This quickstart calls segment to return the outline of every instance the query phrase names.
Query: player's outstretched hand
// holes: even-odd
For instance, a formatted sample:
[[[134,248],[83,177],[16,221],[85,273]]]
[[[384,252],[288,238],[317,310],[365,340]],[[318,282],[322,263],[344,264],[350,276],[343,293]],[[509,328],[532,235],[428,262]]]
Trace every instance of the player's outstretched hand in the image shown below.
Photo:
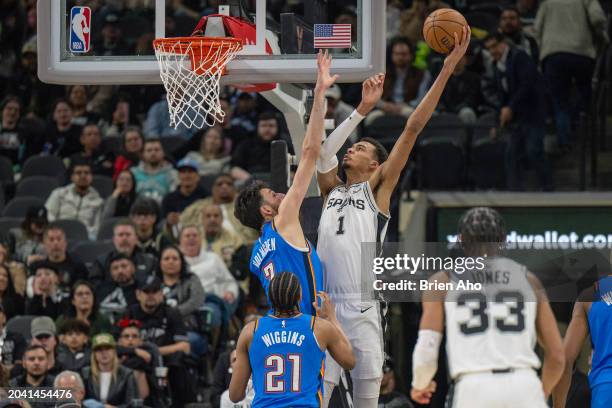
[[[334,84],[338,77],[338,75],[331,75],[330,72],[332,60],[331,56],[326,49],[325,52],[320,50],[317,56],[317,60],[318,74],[315,90],[322,91],[323,92],[329,88]]]
[[[335,307],[327,293],[319,291],[317,297],[321,299],[321,304],[320,308],[316,300],[312,303],[315,309],[318,317],[331,321],[336,319],[335,311]]]
[[[432,380],[427,389],[419,390],[412,388],[411,393],[411,399],[419,404],[424,405],[429,404],[432,396],[436,389],[436,382]]]
[[[449,65],[454,68],[462,58],[465,54],[470,43],[471,34],[471,30],[469,26],[464,26],[462,29],[462,35],[460,40],[457,33],[453,33],[455,45],[451,53],[447,56],[445,60],[445,64]]]
[[[372,110],[380,100],[382,96],[385,76],[382,72],[366,79],[362,85],[362,96],[361,103],[358,110],[364,116]],[[365,112],[360,111],[364,110]]]

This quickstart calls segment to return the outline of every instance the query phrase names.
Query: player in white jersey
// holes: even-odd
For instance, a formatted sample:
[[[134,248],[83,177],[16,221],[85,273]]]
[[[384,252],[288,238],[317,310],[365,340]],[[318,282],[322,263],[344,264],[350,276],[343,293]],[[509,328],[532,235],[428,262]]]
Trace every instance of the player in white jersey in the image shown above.
[[[413,377],[411,398],[421,404],[429,403],[436,386],[432,380],[437,370],[438,351],[443,331],[446,326],[446,350],[450,374],[454,383],[447,397],[449,408],[513,408],[518,407],[547,408],[546,401],[560,378],[564,367],[563,347],[554,316],[539,280],[523,266],[499,254],[499,248],[506,238],[503,221],[497,210],[481,207],[469,210],[459,221],[459,235],[464,255],[473,258],[476,265],[479,259],[483,266],[460,274],[452,271],[443,271],[435,274],[428,280],[439,285],[434,289],[423,293],[423,309],[418,338],[413,354]],[[535,371],[540,368],[540,362],[534,350],[537,339],[544,351],[541,381]],[[465,285],[480,283],[483,288],[459,287],[459,281]],[[440,291],[440,284],[448,284]]]
[[[320,222],[317,250],[323,266],[324,287],[337,305],[337,316],[351,342],[357,357],[357,365],[351,372],[354,405],[358,408],[377,407],[384,359],[383,350],[383,330],[379,303],[375,301],[362,301],[362,292],[374,278],[374,272],[362,273],[362,264],[366,263],[368,256],[375,256],[376,248],[372,248],[369,254],[362,253],[361,243],[382,243],[389,216],[390,199],[418,136],[433,113],[449,78],[466,51],[470,40],[470,28],[464,28],[461,39],[455,38],[457,46],[446,58],[442,70],[426,95],[407,121],[405,128],[388,156],[383,146],[375,139],[365,138],[350,147],[342,162],[347,179],[345,184],[338,178],[336,153],[363,117],[376,105],[382,93],[383,75],[365,82],[360,107],[327,138],[322,147],[317,165],[319,185],[325,201]],[[328,358],[325,376],[325,407],[329,402],[329,397],[340,376],[340,368]]]

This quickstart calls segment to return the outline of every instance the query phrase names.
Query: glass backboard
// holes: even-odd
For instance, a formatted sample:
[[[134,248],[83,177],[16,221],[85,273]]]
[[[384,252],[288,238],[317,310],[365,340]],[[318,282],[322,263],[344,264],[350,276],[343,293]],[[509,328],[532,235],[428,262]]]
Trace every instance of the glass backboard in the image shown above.
[[[63,84],[149,84],[160,83],[159,72],[152,45],[154,38],[189,36],[202,16],[219,13],[220,6],[222,13],[246,18],[256,25],[256,35],[228,66],[228,74],[222,83],[263,83],[268,82],[311,83],[316,81],[316,48],[331,48],[334,54],[333,72],[340,74],[340,82],[357,82],[375,73],[384,71],[385,57],[385,1],[376,0],[115,0],[38,0],[38,33],[39,77],[45,82]]]

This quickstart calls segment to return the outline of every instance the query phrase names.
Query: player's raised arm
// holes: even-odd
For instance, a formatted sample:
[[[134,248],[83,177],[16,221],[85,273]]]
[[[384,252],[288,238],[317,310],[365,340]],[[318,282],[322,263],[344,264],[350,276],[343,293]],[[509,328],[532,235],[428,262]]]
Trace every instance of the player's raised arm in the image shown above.
[[[314,99],[310,117],[302,147],[302,153],[293,182],[282,202],[275,220],[277,228],[281,230],[291,225],[299,224],[299,211],[311,180],[314,173],[316,161],[319,155],[321,144],[321,136],[324,130],[325,104],[325,91],[332,86],[337,79],[337,75],[330,75],[332,58],[327,51],[324,53],[320,51],[317,57],[318,75],[314,91]]]
[[[366,79],[362,85],[362,98],[360,103],[353,113],[338,126],[334,130],[325,140],[322,146],[317,163],[317,176],[319,186],[324,199],[331,190],[342,182],[337,175],[338,162],[336,154],[344,144],[350,135],[364,118],[376,105],[382,96],[385,76],[382,72]]]
[[[586,302],[577,301],[574,306],[572,318],[567,330],[563,341],[565,358],[566,358],[564,370],[561,378],[552,393],[554,408],[566,408],[566,403],[567,395],[571,384],[573,368],[574,364],[589,333],[588,323],[585,306]]]
[[[232,373],[231,381],[229,387],[229,396],[231,401],[235,403],[242,401],[245,397],[247,385],[252,372],[250,364],[248,348],[252,340],[255,322],[251,322],[244,327],[239,337],[236,348],[236,361]]]
[[[544,356],[541,374],[541,380],[544,392],[545,400],[549,398],[552,391],[559,381],[565,366],[565,361],[562,342],[555,318],[544,290],[539,280],[535,275],[528,273],[527,277],[536,295],[538,303],[536,321],[536,328],[538,337],[538,341],[544,352]]]
[[[464,55],[469,45],[471,33],[469,27],[464,27],[461,40],[454,32],[456,46],[446,58],[442,69],[432,86],[415,110],[410,116],[401,135],[396,142],[386,162],[383,163],[371,177],[370,184],[373,190],[382,188],[390,195],[397,183],[404,167],[419,135],[434,112],[447,83],[457,64]]]

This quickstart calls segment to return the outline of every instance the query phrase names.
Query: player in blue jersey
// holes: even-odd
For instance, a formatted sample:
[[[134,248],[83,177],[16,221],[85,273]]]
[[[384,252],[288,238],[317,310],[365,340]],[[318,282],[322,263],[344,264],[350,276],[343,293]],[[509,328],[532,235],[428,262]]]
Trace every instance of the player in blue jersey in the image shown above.
[[[316,299],[316,293],[322,289],[322,271],[320,262],[315,249],[305,238],[299,219],[300,208],[314,174],[316,161],[319,155],[321,139],[324,129],[325,103],[325,91],[333,85],[338,76],[330,75],[331,57],[327,52],[317,55],[318,75],[314,91],[314,101],[302,148],[302,154],[293,182],[286,195],[275,192],[263,183],[255,182],[243,190],[236,199],[235,214],[242,224],[260,231],[261,235],[254,245],[250,262],[250,269],[259,279],[267,294],[270,281],[276,273],[283,271],[291,271],[298,276],[302,289],[301,312],[315,314],[312,304]]]
[[[325,353],[326,349],[337,363],[345,369],[351,369],[355,364],[355,358],[350,344],[336,319],[334,307],[326,293],[320,292],[323,301],[320,309],[315,303],[319,317],[301,313],[299,307],[301,289],[298,277],[294,273],[284,272],[276,275],[269,284],[268,293],[273,313],[248,324],[243,329],[238,340],[236,351],[236,359],[229,389],[230,400],[237,403],[245,397],[245,391],[251,374],[255,395],[252,408],[273,407],[286,408],[321,407],[323,400],[323,384]]]
[[[593,351],[589,381],[591,392],[591,408],[607,408],[612,407],[612,276],[607,276],[600,279],[590,288],[582,292],[575,304],[572,317],[564,339],[564,345],[566,361],[565,371],[553,394],[554,408],[565,408],[567,396],[571,381],[574,364],[588,335],[590,334]]]

